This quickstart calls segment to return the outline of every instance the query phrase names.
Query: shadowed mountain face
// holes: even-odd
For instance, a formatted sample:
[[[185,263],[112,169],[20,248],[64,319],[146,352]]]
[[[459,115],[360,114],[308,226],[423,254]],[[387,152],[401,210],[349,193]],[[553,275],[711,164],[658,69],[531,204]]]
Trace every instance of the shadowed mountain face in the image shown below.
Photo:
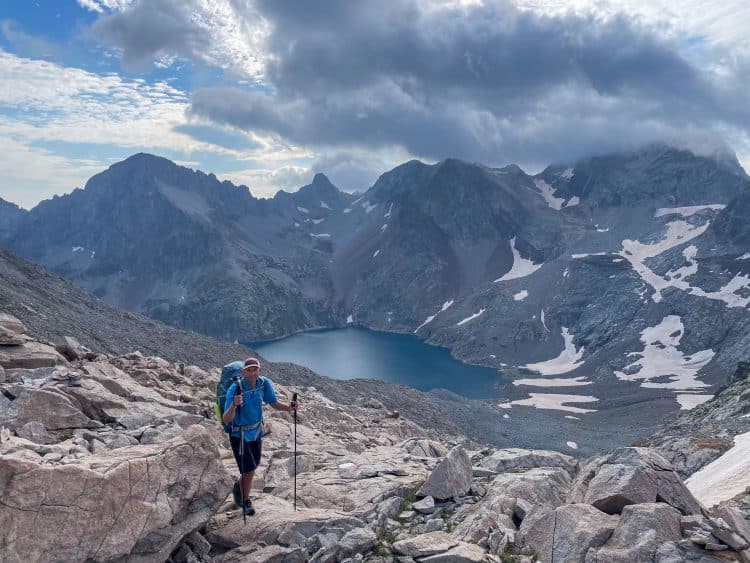
[[[14,204],[6,201],[0,198],[0,238],[5,238],[11,236],[22,219],[28,212]]]
[[[380,330],[412,332],[431,343],[447,346],[461,359],[503,370],[506,384],[501,390],[511,408],[542,407],[586,417],[587,423],[648,424],[670,410],[699,403],[750,349],[750,237],[746,223],[750,179],[733,159],[715,160],[660,145],[635,152],[599,157],[570,166],[551,166],[534,177],[513,166],[497,169],[450,159],[431,166],[413,160],[386,173],[363,195],[341,193],[322,173],[295,194],[282,192],[267,201],[254,198],[248,190],[150,155],[136,155],[90,179],[85,189],[43,203],[20,216],[2,239],[12,250],[53,270],[108,301],[174,325],[230,340],[252,341],[316,327],[357,324]]]

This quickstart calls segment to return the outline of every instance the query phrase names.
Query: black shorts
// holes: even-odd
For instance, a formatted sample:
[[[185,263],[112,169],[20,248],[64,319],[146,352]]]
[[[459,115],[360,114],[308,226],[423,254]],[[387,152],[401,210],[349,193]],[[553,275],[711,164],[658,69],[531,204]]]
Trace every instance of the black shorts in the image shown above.
[[[240,457],[240,437],[236,437],[230,436],[230,441],[233,453],[239,470],[246,473],[255,470],[260,463],[262,447],[262,439],[248,442],[246,441],[244,445],[244,454]]]

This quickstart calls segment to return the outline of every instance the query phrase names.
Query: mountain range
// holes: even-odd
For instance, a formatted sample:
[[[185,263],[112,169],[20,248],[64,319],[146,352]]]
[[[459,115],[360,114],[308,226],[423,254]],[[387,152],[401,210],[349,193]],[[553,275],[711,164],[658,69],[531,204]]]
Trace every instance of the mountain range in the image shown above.
[[[338,189],[321,173],[296,193],[279,192],[273,199],[255,199],[249,190],[148,154],[138,154],[91,178],[85,188],[41,203],[29,212],[0,202],[0,241],[12,251],[54,271],[110,303],[174,325],[230,341],[248,342],[313,328],[351,325],[414,334],[432,344],[449,347],[458,359],[499,369],[504,376],[498,393],[503,408],[544,407],[589,425],[654,426],[670,409],[689,408],[707,399],[750,349],[750,231],[745,220],[750,210],[750,179],[734,158],[707,157],[660,144],[631,152],[598,157],[569,165],[554,165],[533,176],[513,165],[498,169],[451,159],[431,165],[412,160],[382,175],[365,194],[352,195]]]

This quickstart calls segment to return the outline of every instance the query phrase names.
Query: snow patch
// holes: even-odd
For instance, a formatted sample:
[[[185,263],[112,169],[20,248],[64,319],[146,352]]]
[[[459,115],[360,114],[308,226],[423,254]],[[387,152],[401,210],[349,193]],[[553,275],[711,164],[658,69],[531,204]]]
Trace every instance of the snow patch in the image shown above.
[[[584,346],[576,350],[573,340],[573,336],[566,327],[561,327],[564,344],[564,350],[555,358],[550,360],[534,363],[524,365],[523,368],[539,372],[543,375],[557,375],[570,372],[584,364],[581,360],[584,352]]]
[[[572,378],[529,378],[514,380],[512,385],[519,386],[548,387],[569,387],[590,385],[592,381],[587,381],[584,375]]]
[[[559,176],[564,179],[569,180],[573,177],[573,168],[568,168],[561,172]]]
[[[750,484],[750,432],[734,436],[734,446],[720,457],[694,474],[685,481],[686,486],[701,504],[707,507],[711,507],[723,501],[728,500],[743,492]]]
[[[74,246],[76,247],[72,247],[72,252],[80,252],[84,250],[84,247],[78,246]]]
[[[315,237],[330,238],[331,236],[331,234],[325,233],[316,234],[314,233],[310,233],[310,236]]]
[[[717,210],[722,210],[727,206],[723,204],[707,204],[705,205],[700,205],[680,207],[662,208],[657,209],[654,217],[659,217],[668,215],[677,214],[686,217],[692,216],[696,213],[706,209]]]
[[[578,447],[577,443],[572,441],[569,441],[565,443],[569,448],[573,449],[577,449]]]
[[[504,275],[493,281],[496,282],[505,281],[529,276],[541,267],[544,263],[536,264],[532,261],[522,257],[515,247],[516,237],[513,237],[510,241],[511,249],[513,257],[513,263],[511,269]]]
[[[748,252],[737,258],[735,259],[738,260],[746,260],[750,259],[750,252]]]
[[[441,310],[433,315],[428,316],[423,323],[418,326],[414,331],[415,334],[423,327],[433,321],[439,313],[443,312],[451,306],[455,301],[451,299],[451,300],[447,301],[442,305]],[[484,311],[483,309],[479,314]],[[466,320],[461,322],[467,321]]]
[[[563,277],[567,277],[569,272],[568,268],[565,268],[564,272],[563,273]]]
[[[575,416],[569,415],[565,415],[565,417],[563,418],[574,420],[580,420],[580,418]]]
[[[90,255],[90,259],[94,259],[95,257],[96,251],[92,251]]]
[[[661,301],[661,291],[667,287],[678,287],[675,281],[679,281],[674,275],[669,279],[665,279],[655,273],[644,263],[646,259],[655,257],[670,249],[690,241],[704,233],[709,225],[708,221],[698,226],[680,220],[667,223],[667,231],[662,240],[652,243],[644,244],[638,241],[627,239],[622,241],[622,249],[618,254],[626,259],[643,280],[655,290],[651,300],[657,303]],[[683,272],[681,277],[686,277]]]
[[[379,254],[380,253],[380,249],[376,250],[373,254],[373,258],[377,257]]]
[[[701,404],[706,402],[713,398],[713,395],[707,394],[702,394],[687,393],[683,394],[677,394],[676,399],[680,406],[680,410],[690,410]]]
[[[565,200],[564,198],[558,198],[554,197],[554,188],[542,179],[535,179],[534,182],[535,185],[550,208],[557,210],[560,210]]]
[[[624,381],[640,381],[642,387],[681,390],[704,388],[710,386],[698,380],[697,375],[700,370],[711,361],[715,354],[713,350],[706,349],[687,356],[677,348],[684,334],[684,326],[679,315],[668,315],[658,325],[646,328],[642,331],[640,339],[644,346],[643,352],[630,352],[627,357],[640,357],[620,371],[615,371],[615,376]],[[666,383],[653,380],[667,378]]]
[[[294,225],[295,227],[299,227],[301,225],[297,222],[295,222]]]
[[[467,323],[483,314],[486,310],[482,307],[478,312],[471,315],[460,321],[455,325],[457,326],[461,326]]]
[[[388,211],[384,214],[384,218],[390,218],[394,203],[390,203],[390,205]]]
[[[371,204],[367,201],[362,202],[362,206],[365,210],[368,215],[373,209],[377,208],[377,204]]]
[[[351,213],[352,209],[350,208],[345,208],[343,211],[344,214],[347,214]]]
[[[513,299],[516,301],[521,301],[525,299],[528,295],[529,294],[527,290],[521,290],[521,291],[513,295]]]
[[[573,196],[564,206],[565,208],[569,207],[576,206],[580,204],[580,198],[577,196]]]
[[[591,256],[601,256],[609,254],[606,252],[597,252],[595,253],[585,253],[573,254],[570,256],[574,259],[580,259],[585,258]]]
[[[744,274],[738,274],[725,285],[715,292],[709,292],[697,287],[689,287],[689,293],[695,295],[711,299],[724,301],[728,307],[747,307],[750,302],[750,294],[744,298],[736,293],[743,290],[747,293],[750,288],[750,275]]]
[[[546,324],[545,318],[545,314],[544,309],[542,309],[540,315],[540,319],[542,324],[545,331],[545,332],[549,332],[549,330]]]
[[[320,202],[320,207],[326,209],[330,210],[331,209],[327,203],[323,201]]]
[[[319,219],[313,219],[311,220],[313,224],[319,224],[325,220],[325,218],[321,218]]]
[[[433,321],[437,314],[433,315],[431,315],[427,317],[423,323],[421,324],[414,330],[414,334],[415,334],[422,328],[426,325]]]
[[[385,232],[386,228],[387,230],[388,224],[389,223],[386,223],[380,228],[381,232]]]
[[[353,315],[351,314],[349,314],[346,320],[347,324],[352,324],[353,322]]]
[[[598,226],[600,225],[595,225],[596,231],[597,232],[601,233],[608,232],[609,230],[608,226],[607,228]]]
[[[303,207],[297,206],[296,209],[301,212],[306,214],[310,212],[309,211],[308,209]]]
[[[503,418],[505,419],[509,419],[510,417],[506,412],[504,415],[503,413]]]
[[[513,401],[509,404],[513,406],[526,406],[548,410],[557,410],[582,414],[596,412],[596,409],[589,409],[571,406],[569,404],[597,402],[599,399],[593,396],[585,396],[561,394],[535,393],[530,393],[530,398],[522,400]]]

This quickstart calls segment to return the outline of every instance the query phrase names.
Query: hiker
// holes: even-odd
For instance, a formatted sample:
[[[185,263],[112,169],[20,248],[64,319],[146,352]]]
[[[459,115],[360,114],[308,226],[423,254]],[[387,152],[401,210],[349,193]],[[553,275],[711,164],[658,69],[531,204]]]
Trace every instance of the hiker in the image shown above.
[[[296,411],[297,405],[294,401],[286,405],[278,400],[270,380],[260,376],[262,370],[259,360],[253,356],[245,360],[241,372],[243,377],[241,380],[242,390],[238,393],[238,383],[234,383],[228,388],[222,418],[223,423],[231,426],[230,442],[241,476],[234,488],[235,503],[242,505],[246,515],[253,515],[255,511],[249,498],[254,472],[260,462],[263,432],[262,423],[263,419],[262,406],[263,401],[277,410],[289,412]],[[244,445],[241,442],[244,435]]]

